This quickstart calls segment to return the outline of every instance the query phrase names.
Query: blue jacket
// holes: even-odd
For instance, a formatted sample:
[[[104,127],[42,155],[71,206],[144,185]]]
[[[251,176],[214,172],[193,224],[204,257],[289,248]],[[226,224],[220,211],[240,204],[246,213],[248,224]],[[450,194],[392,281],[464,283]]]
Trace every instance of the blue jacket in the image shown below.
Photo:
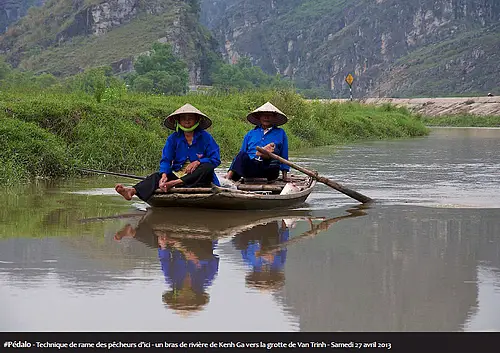
[[[168,249],[158,249],[159,258],[161,263],[162,270],[164,274],[166,282],[173,288],[181,288],[185,279],[188,274],[190,275],[192,288],[196,293],[201,293],[212,284],[217,274],[219,265],[219,258],[215,255],[209,259],[200,260],[199,267],[194,263],[185,259],[185,258],[180,251],[166,248]]]
[[[210,163],[217,167],[221,164],[220,157],[220,149],[214,138],[210,134],[204,130],[195,130],[191,146],[188,145],[183,131],[173,132],[167,139],[163,149],[159,172],[168,174],[174,171],[179,171],[182,167],[188,158],[192,162],[198,160],[202,163]],[[215,185],[220,186],[219,181],[214,171],[212,181]]]
[[[256,146],[262,147],[274,141],[275,147],[274,154],[288,160],[288,139],[284,130],[274,125],[271,130],[264,135],[264,130],[261,126],[257,126],[245,135],[240,151],[247,153],[251,160],[256,157]],[[273,160],[272,163],[274,162],[279,164],[282,171],[289,171],[291,167]],[[230,169],[231,169],[234,162],[234,158],[232,163]]]
[[[253,241],[248,244],[247,248],[241,251],[242,258],[246,263],[252,267],[253,271],[257,272],[261,272],[264,266],[269,266],[272,271],[283,271],[286,259],[287,249],[285,248],[280,250],[275,253],[272,263],[270,263],[264,258],[255,256],[255,253],[262,250],[261,245],[258,241]],[[289,229],[288,228],[284,229],[280,229],[278,235],[279,239],[279,243],[286,242],[289,238]]]

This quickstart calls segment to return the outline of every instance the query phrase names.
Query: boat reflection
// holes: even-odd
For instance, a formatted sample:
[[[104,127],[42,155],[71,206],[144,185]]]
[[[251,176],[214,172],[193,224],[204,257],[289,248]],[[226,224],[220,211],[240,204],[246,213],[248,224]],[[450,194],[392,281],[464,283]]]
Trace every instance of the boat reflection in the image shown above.
[[[287,254],[287,246],[319,234],[341,219],[363,215],[366,213],[358,207],[341,216],[325,220],[324,217],[313,217],[309,211],[286,211],[279,213],[256,212],[248,213],[236,213],[215,211],[187,212],[178,209],[168,210],[149,209],[134,227],[129,223],[115,234],[114,239],[121,242],[124,238],[132,238],[158,250],[158,256],[168,289],[162,295],[162,300],[166,307],[183,316],[203,310],[210,301],[209,287],[213,285],[218,275],[220,260],[216,252],[220,240],[228,242],[240,252],[241,260],[249,267],[245,277],[245,283],[248,288],[271,291],[282,288],[285,282],[284,268]],[[299,221],[307,222],[310,230],[292,237],[290,233]],[[319,219],[323,221],[318,224],[313,223]]]
[[[313,218],[310,217],[306,219],[310,229],[298,235],[290,237],[290,231],[294,228],[298,220],[295,218],[286,218],[268,223],[264,225],[259,225],[244,231],[234,237],[232,241],[235,248],[241,252],[242,259],[249,266],[251,270],[246,276],[246,283],[249,288],[264,290],[274,291],[283,287],[285,283],[285,273],[284,269],[287,255],[287,247],[293,244],[315,236],[329,229],[331,225],[343,219],[361,216],[367,213],[362,210],[370,207],[366,205],[360,205],[347,211],[347,215],[339,216],[324,220],[318,224],[313,224]]]

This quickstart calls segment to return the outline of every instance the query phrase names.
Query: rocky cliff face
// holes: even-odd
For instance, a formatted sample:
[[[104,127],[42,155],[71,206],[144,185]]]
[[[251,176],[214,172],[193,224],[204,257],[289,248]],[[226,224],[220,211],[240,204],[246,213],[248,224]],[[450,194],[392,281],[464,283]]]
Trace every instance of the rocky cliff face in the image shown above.
[[[245,55],[271,75],[277,73],[294,79],[299,87],[325,86],[337,98],[347,97],[350,91],[344,80],[348,72],[354,75],[353,91],[356,97],[381,96],[437,96],[457,94],[482,94],[486,92],[500,93],[500,0],[190,0],[0,0],[0,31],[7,30],[0,38],[0,50],[14,66],[40,72],[44,71],[62,75],[72,74],[91,66],[111,64],[117,73],[132,70],[133,59],[150,48],[152,41],[169,42],[190,67],[191,84],[207,84],[210,58],[218,47],[228,62],[234,62]],[[14,24],[29,8],[46,3]],[[199,25],[199,19],[212,31],[217,41]]]
[[[14,23],[20,19],[21,17],[25,16],[29,8],[33,6],[43,6],[46,0],[0,0],[0,34],[5,32],[10,24]]]
[[[50,72],[59,75],[75,74],[87,67],[103,65],[111,65],[116,73],[131,71],[134,58],[148,51],[154,41],[164,42],[172,44],[174,51],[188,63],[191,84],[204,84],[208,79],[208,58],[216,49],[216,43],[208,32],[199,25],[199,12],[196,1],[188,0],[52,0],[37,11],[25,16],[17,25],[9,27],[8,31],[0,38],[0,51],[7,55],[8,59],[14,66],[29,70]]]
[[[348,95],[348,85],[343,81],[349,72],[356,78],[353,87],[357,96],[379,96],[435,95],[465,93],[479,93],[497,89],[500,81],[500,1],[492,0],[338,0],[202,0],[202,8],[205,12],[202,19],[206,25],[212,28],[227,61],[234,62],[242,55],[247,56],[269,73],[278,73],[295,79],[300,82],[328,86],[334,98]]]

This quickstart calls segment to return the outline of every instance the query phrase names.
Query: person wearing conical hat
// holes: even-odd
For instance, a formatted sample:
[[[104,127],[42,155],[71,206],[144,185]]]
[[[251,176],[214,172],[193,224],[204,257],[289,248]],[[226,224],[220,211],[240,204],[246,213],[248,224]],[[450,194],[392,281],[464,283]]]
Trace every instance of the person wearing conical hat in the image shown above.
[[[158,188],[165,192],[171,188],[178,186],[189,187],[201,187],[210,186],[211,182],[220,187],[219,181],[214,171],[216,167],[220,165],[220,148],[214,139],[205,129],[211,126],[212,122],[206,115],[190,104],[185,104],[167,117],[164,121],[164,126],[174,131],[167,139],[163,150],[158,172],[152,174],[142,181],[132,187],[125,187],[121,184],[116,185],[115,190],[127,200],[131,200],[134,195],[146,202]]]
[[[217,245],[217,240],[183,239],[175,239],[168,234],[158,235],[158,253],[162,269],[165,279],[171,290],[165,291],[162,296],[162,301],[166,306],[182,315],[184,314],[202,310],[209,301],[209,295],[206,289],[211,286],[216,278],[219,266],[219,256],[213,253]]]
[[[247,116],[247,120],[256,126],[246,134],[239,152],[233,160],[225,177],[230,180],[237,181],[241,178],[266,178],[270,181],[275,180],[279,177],[279,173],[281,170],[284,182],[288,180],[287,174],[290,169],[288,165],[283,164],[267,156],[256,150],[257,145],[285,159],[288,159],[288,138],[284,130],[278,127],[286,123],[288,119],[285,114],[269,102],[266,103],[252,112]]]
[[[286,260],[287,251],[286,247],[281,249],[270,251],[270,248],[289,240],[290,234],[290,230],[288,224],[283,220],[256,226],[239,234],[233,239],[233,243],[237,249],[241,251],[241,255],[245,263],[250,267],[251,271],[246,275],[245,280],[247,287],[264,290],[276,290],[282,287],[285,281],[284,268]]]

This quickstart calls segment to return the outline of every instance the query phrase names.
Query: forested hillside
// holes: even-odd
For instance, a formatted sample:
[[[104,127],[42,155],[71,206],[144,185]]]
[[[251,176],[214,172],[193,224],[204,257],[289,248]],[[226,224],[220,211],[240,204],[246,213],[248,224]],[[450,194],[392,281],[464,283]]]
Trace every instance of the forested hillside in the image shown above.
[[[225,88],[260,87],[263,81],[270,82],[276,74],[281,82],[291,84],[307,97],[349,98],[349,89],[344,79],[350,72],[354,77],[354,97],[403,97],[500,94],[500,0],[186,0],[0,0],[0,25],[8,27],[0,39],[0,52],[13,67],[38,73],[48,72],[58,76],[72,75],[90,67],[110,65],[115,74],[132,72],[138,55],[148,52],[155,41],[170,43],[175,54],[187,64],[190,85],[212,85],[214,76],[218,85]],[[249,65],[257,65],[272,78],[266,78],[254,69],[252,78],[248,77]],[[240,69],[219,68],[222,59],[231,64],[242,63]]]

